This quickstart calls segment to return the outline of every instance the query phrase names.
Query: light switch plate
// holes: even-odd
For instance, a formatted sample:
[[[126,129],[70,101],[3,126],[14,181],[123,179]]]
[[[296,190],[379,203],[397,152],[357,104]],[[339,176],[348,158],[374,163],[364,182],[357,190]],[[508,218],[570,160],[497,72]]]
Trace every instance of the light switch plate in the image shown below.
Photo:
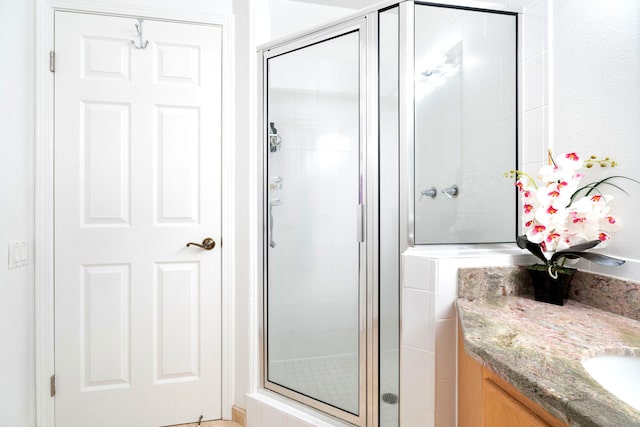
[[[12,242],[9,242],[8,258],[8,269],[13,269],[21,267],[28,265],[29,257],[29,245],[27,241],[16,241]]]

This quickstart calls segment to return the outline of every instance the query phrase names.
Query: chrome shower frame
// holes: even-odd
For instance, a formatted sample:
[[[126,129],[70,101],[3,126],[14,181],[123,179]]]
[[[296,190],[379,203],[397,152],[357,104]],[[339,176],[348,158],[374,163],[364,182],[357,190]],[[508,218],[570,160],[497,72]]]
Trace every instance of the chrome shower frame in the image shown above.
[[[374,284],[377,277],[371,257],[374,251],[372,243],[375,238],[377,220],[373,217],[377,200],[375,189],[377,178],[369,174],[377,171],[377,158],[375,151],[366,146],[367,141],[377,141],[377,127],[374,120],[377,114],[376,103],[366,97],[373,91],[377,80],[377,13],[352,18],[310,33],[261,47],[258,53],[261,75],[259,93],[262,99],[260,115],[261,119],[260,134],[262,161],[261,203],[263,207],[262,276],[260,326],[260,371],[261,386],[339,419],[358,426],[367,426],[367,419],[372,419],[371,406],[366,404],[368,400],[376,398],[377,394],[370,385],[378,381],[373,376],[372,354],[378,343],[373,338],[377,334],[373,326],[374,313],[368,308],[374,299]],[[266,205],[268,186],[267,168],[268,154],[268,134],[264,132],[268,125],[268,59],[353,32],[359,33],[359,158],[359,179],[363,183],[360,196],[365,209],[359,246],[359,337],[358,341],[359,379],[359,414],[355,415],[282,386],[268,381],[268,367],[267,313],[266,280],[267,276],[268,226],[266,219],[269,213]]]
[[[408,0],[384,1],[338,21],[259,46],[257,54],[259,124],[258,133],[260,164],[258,194],[263,233],[259,236],[258,246],[262,252],[258,256],[263,268],[258,268],[259,353],[260,387],[277,393],[344,422],[361,427],[379,427],[379,386],[379,260],[386,255],[380,247],[378,198],[381,182],[378,172],[379,153],[378,44],[379,13],[397,6],[399,15],[399,187],[399,250],[398,257],[409,248],[414,246],[414,130],[415,126],[414,105],[415,86],[414,9],[416,4],[514,13],[506,8],[487,9],[472,0],[427,2]],[[363,229],[365,238],[360,242],[359,269],[359,373],[360,377],[359,414],[355,415],[268,381],[267,299],[266,294],[268,237],[268,187],[267,164],[269,152],[268,92],[267,59],[348,33],[359,31],[360,83],[359,108],[360,177],[362,181],[365,210]],[[517,71],[518,87],[520,88],[521,71]],[[519,50],[521,38],[517,33]],[[400,298],[400,313],[403,305]]]

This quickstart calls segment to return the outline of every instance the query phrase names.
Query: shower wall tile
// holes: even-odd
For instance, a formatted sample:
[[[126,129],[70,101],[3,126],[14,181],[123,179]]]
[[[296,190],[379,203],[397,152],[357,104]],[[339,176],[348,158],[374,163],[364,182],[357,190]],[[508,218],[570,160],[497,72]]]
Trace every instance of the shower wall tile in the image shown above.
[[[434,311],[435,295],[431,292],[412,289],[403,289],[403,306],[406,314],[403,331],[403,343],[418,349],[435,352],[435,320]]]
[[[431,411],[431,412],[407,403],[401,403],[401,421],[400,425],[410,427],[416,426],[425,427],[435,427],[435,413]]]
[[[502,0],[502,3],[506,6],[513,8],[519,11],[519,12],[523,12],[526,6],[533,3],[537,1],[538,0],[510,0],[508,1]]]
[[[262,427],[287,427],[287,417],[286,413],[272,407],[268,406],[262,406]]]
[[[334,355],[337,353],[336,349],[340,349],[344,352],[349,349],[353,349],[352,352],[358,351],[354,347],[354,343],[356,343],[358,339],[358,332],[352,328],[347,329],[326,331],[321,331],[317,333],[317,340],[320,344],[320,348],[317,354],[321,357]]]
[[[542,163],[546,161],[547,153],[546,148],[548,145],[548,106],[545,106],[524,112],[524,124],[523,141],[524,151],[523,156],[529,163],[534,162]]]
[[[269,356],[272,361],[281,361],[290,358],[300,357],[297,351],[298,335],[294,335],[290,333],[290,334],[273,335],[269,337]]]
[[[348,286],[348,279],[342,272],[336,271],[322,271],[318,272],[298,272],[291,273],[287,284],[298,291],[298,297],[292,303],[299,303],[302,301],[313,301],[317,303],[326,303],[334,301],[353,301],[357,296],[356,292],[353,288]]]
[[[297,155],[295,151],[287,146],[289,146],[294,138],[287,138],[286,140],[283,133],[283,147],[278,156],[272,160],[271,165],[270,176],[274,176],[274,171],[275,171],[282,176],[296,176],[297,172]],[[272,192],[269,196],[273,198],[281,195],[280,190],[278,193]],[[284,190],[288,184],[289,183],[283,183],[282,189]]]
[[[257,400],[250,396],[247,396],[246,401],[246,405],[247,427],[263,427],[262,418],[262,408],[263,406],[261,402]]]
[[[459,268],[471,266],[510,265],[531,262],[515,245],[474,245],[470,246],[424,246],[410,249],[402,255],[402,293],[401,322],[402,326],[401,341],[401,402],[403,413],[404,426],[423,426],[425,417],[439,426],[455,425],[456,415],[456,368],[457,364],[456,341],[457,319],[455,307],[457,296],[457,273]],[[415,424],[408,423],[418,419],[422,422]],[[426,338],[419,334],[430,334]]]
[[[439,320],[444,319],[455,319],[456,314],[455,303],[457,296],[457,278],[458,260],[430,260],[431,262],[438,263],[438,267],[439,274],[435,279],[437,292],[436,293],[436,307],[435,318]]]
[[[315,333],[302,333],[298,332],[296,335],[295,346],[287,351],[289,352],[283,351],[284,357],[279,360],[303,359],[320,357],[327,353],[322,352],[323,348]],[[328,348],[324,348],[325,351],[335,350],[335,345]],[[275,361],[277,360],[273,359],[271,360]]]
[[[318,64],[319,77],[318,82],[318,90],[322,93],[330,93],[334,92],[341,93],[352,93],[353,88],[358,86],[357,75],[357,65],[350,62],[345,62],[341,63],[337,61],[319,61]],[[357,52],[344,52],[345,57],[357,57]]]
[[[521,83],[522,103],[524,113],[522,117],[521,149],[523,154],[518,168],[537,173],[541,165],[546,161],[547,151],[551,142],[549,138],[549,93],[547,68],[549,51],[548,46],[548,24],[547,17],[549,5],[548,0],[512,0],[512,6],[522,8],[524,12],[522,19],[523,27],[522,31],[523,37],[520,67],[522,75]]]
[[[279,206],[282,208],[279,212],[280,219],[274,228],[279,240],[284,241],[332,242],[339,238],[348,244],[353,242],[356,237],[354,229],[356,225],[355,216],[355,212],[344,213],[327,210],[325,211],[304,211],[288,210],[283,206]],[[315,224],[310,228],[309,223]]]
[[[269,315],[270,326],[273,331],[278,331],[284,335],[295,331],[304,330],[306,334],[318,331],[334,331],[351,328],[357,329],[358,321],[357,317],[358,307],[353,301],[335,301],[323,303],[317,303],[310,301],[309,302],[294,304],[273,306],[274,312]],[[330,316],[326,315],[330,312]]]
[[[340,103],[339,99],[336,100],[335,97],[325,96],[318,96],[317,113],[317,117],[322,127],[323,123],[340,123],[340,113],[344,111],[344,108],[339,107],[343,107]]]
[[[309,423],[301,420],[290,415],[287,419],[287,427],[314,427],[314,424]]]
[[[291,91],[279,90],[270,92],[269,104],[272,117],[282,120],[290,120],[295,118],[295,108],[291,108],[291,100],[295,100],[295,94]],[[280,133],[279,123],[274,123]]]
[[[479,88],[486,88],[491,87],[499,82],[500,75],[496,73],[495,68],[488,66],[479,61],[469,61],[469,63],[464,63],[462,79],[463,83],[463,88],[462,92],[465,98],[461,102],[466,103],[470,96],[482,99]],[[483,38],[476,41],[463,41],[464,45],[464,56],[467,58],[488,58],[492,55],[494,47],[491,40],[487,38]]]
[[[504,86],[508,84],[510,89],[513,90],[515,83],[499,81],[490,86],[486,86],[474,93],[466,93],[462,108],[462,113],[464,120],[462,127],[465,131],[501,121],[506,118],[513,117],[513,103],[504,98]],[[487,141],[490,148],[493,141]]]
[[[295,149],[300,150],[316,150],[318,139],[318,125],[314,122],[294,122],[292,125],[294,132],[294,137]]]
[[[311,180],[318,179],[319,171],[319,161],[317,153],[314,151],[308,150],[303,151],[297,151],[297,158],[298,172],[296,178],[303,180]]]
[[[295,116],[296,120],[300,121],[304,121],[315,122],[318,116],[318,96],[316,92],[308,93],[300,92],[295,95]]]
[[[437,259],[429,259],[429,273],[428,278],[429,284],[427,285],[429,289],[433,291],[437,291],[437,285],[439,278],[441,269],[439,263]]]
[[[328,242],[300,241],[300,245],[288,246],[282,244],[273,248],[271,255],[275,258],[279,257],[279,262],[271,263],[271,268],[276,269],[280,269],[287,273],[295,272],[330,271],[343,273],[346,280],[352,280],[356,273],[352,271],[352,266],[357,264],[357,254],[353,247],[355,240],[355,236],[351,242],[334,241],[329,244]],[[273,237],[274,241],[278,242],[278,228],[274,227]]]
[[[340,129],[341,134],[346,138],[349,144],[348,151],[354,153],[358,153],[359,145],[360,144],[359,137],[359,128],[356,126],[350,125],[352,126],[346,126],[342,125]]]
[[[478,167],[473,170],[464,172],[458,183],[460,196],[455,202],[449,201],[458,204],[458,213],[470,215],[478,215],[478,220],[469,222],[465,221],[461,223],[466,232],[472,232],[478,234],[482,233],[490,239],[490,234],[494,234],[494,239],[499,238],[496,234],[502,234],[504,229],[509,227],[491,227],[486,224],[484,216],[507,215],[514,209],[515,203],[513,182],[504,178],[504,173],[514,168],[513,158],[511,161],[506,161],[483,168]],[[515,127],[511,126],[511,134],[515,134]],[[512,194],[507,194],[503,191],[495,191],[496,189],[505,190]],[[512,217],[512,223],[516,219]]]
[[[402,256],[403,268],[402,267],[403,275],[403,286],[406,288],[422,289],[423,290],[435,291],[435,285],[433,281],[429,280],[430,276],[430,264],[427,259],[426,263],[424,257],[418,256],[406,255]]]
[[[478,141],[483,143],[466,144],[461,157],[463,163],[475,165],[473,171],[495,169],[497,166],[503,173],[505,167],[513,166],[512,159],[506,159],[502,165],[496,164],[497,157],[495,151],[501,148],[492,146],[491,142],[494,140],[506,140],[515,136],[515,125],[512,115],[505,118],[500,118],[495,121],[481,124],[475,127],[464,127],[463,139],[469,141]],[[504,182],[501,172],[497,178]]]
[[[477,19],[477,17],[470,14],[466,14],[462,16],[463,22],[463,40],[468,41],[474,40],[478,40],[485,36],[486,28],[486,24],[484,20]]]
[[[523,87],[524,95],[523,105],[525,112],[541,107],[547,104],[545,65],[545,52],[542,52],[525,60],[524,67]]]
[[[401,352],[401,367],[400,394],[403,402],[412,405],[429,412],[435,412],[435,357],[434,353],[418,349],[404,345]]]
[[[536,55],[542,52],[546,49],[547,39],[546,8],[546,1],[541,0],[531,2],[527,5],[523,16],[524,26],[524,42],[523,46],[525,54],[529,57]]]
[[[318,427],[350,427],[353,425],[344,423],[309,409],[300,404],[289,401],[273,393],[267,392],[259,392],[247,394],[247,427],[307,427],[311,426]]]

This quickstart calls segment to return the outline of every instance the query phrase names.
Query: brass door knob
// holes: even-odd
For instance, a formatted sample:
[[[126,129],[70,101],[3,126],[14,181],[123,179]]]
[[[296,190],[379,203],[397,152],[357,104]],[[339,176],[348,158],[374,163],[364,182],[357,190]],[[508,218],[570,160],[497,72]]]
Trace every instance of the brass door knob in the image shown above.
[[[192,245],[197,246],[201,248],[206,250],[210,250],[214,248],[215,246],[215,242],[212,238],[206,237],[202,242],[202,244],[200,244],[192,242],[187,243],[186,246],[188,247]]]

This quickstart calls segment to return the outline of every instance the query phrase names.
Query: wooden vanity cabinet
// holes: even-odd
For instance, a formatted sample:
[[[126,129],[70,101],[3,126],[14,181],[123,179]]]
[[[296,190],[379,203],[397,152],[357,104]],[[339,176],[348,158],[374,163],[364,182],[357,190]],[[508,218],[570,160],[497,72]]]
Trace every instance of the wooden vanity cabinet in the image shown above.
[[[537,404],[518,391],[510,384],[469,356],[464,350],[461,332],[458,330],[458,427],[567,427],[567,424],[550,414]]]

